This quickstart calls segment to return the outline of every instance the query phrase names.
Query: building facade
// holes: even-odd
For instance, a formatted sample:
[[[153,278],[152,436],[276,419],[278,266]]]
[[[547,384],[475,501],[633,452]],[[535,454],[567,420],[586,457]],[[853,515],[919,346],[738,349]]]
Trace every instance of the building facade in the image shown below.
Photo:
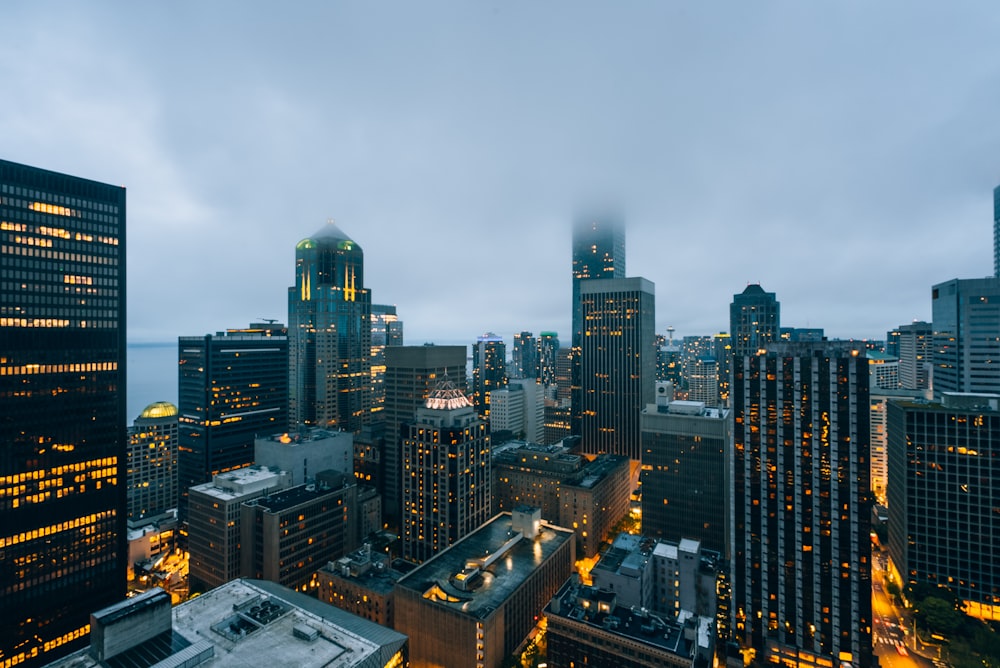
[[[86,641],[91,611],[124,597],[127,565],[126,504],[126,194],[123,188],[0,159],[0,450],[0,661],[0,665],[36,665],[50,661]]]
[[[569,352],[570,372],[569,385],[571,408],[571,434],[581,435],[582,379],[581,359],[584,331],[584,320],[581,287],[584,283],[594,280],[625,278],[625,231],[623,221],[617,216],[591,217],[578,219],[573,228],[572,251],[572,324],[571,347]]]
[[[755,355],[759,349],[764,348],[769,344],[780,340],[780,304],[776,299],[775,293],[765,292],[759,284],[749,284],[741,294],[735,295],[730,307],[730,333],[733,356]]]
[[[488,418],[490,414],[490,400],[492,391],[506,387],[508,380],[506,365],[506,346],[502,338],[491,332],[478,337],[472,348],[472,360],[473,404],[481,417]]]
[[[378,420],[384,406],[385,394],[385,348],[389,346],[404,346],[403,329],[403,323],[398,317],[395,305],[373,304],[371,308],[371,339],[372,421]]]
[[[579,405],[581,409],[581,448],[588,454],[606,453],[623,455],[635,460],[640,460],[640,441],[639,412],[654,399],[655,365],[654,324],[655,320],[654,285],[643,277],[582,282],[580,286],[581,311],[583,319],[583,332],[581,348],[581,388]]]
[[[254,442],[256,435],[282,432],[288,428],[288,344],[287,331],[282,324],[254,323],[245,329],[232,329],[212,335],[179,337],[178,405],[179,415],[179,450],[178,459],[180,520],[187,520],[187,492],[190,487],[211,481],[216,474],[254,464]]]
[[[899,380],[901,389],[926,391],[930,384],[930,368],[932,363],[933,341],[933,325],[922,321],[916,321],[910,324],[900,326],[895,330],[898,334],[897,338],[899,365]]]
[[[289,339],[288,388],[289,415],[292,423],[357,432],[370,422],[372,405],[371,362],[372,336],[370,291],[364,287],[364,257],[362,249],[331,221],[314,234],[296,244],[295,286],[288,288]]]
[[[537,379],[539,372],[539,341],[534,338],[533,332],[523,331],[514,335],[513,344],[511,378],[526,379]]]
[[[824,661],[847,661],[862,668],[872,665],[871,569],[869,465],[869,404],[868,365],[862,350],[848,343],[776,344],[765,354],[734,358],[733,572],[734,638],[756,650],[759,661],[787,663],[789,654],[805,667]]]
[[[933,349],[932,354],[933,367],[932,380],[934,397],[939,398],[946,392],[1000,393],[1000,367],[995,363],[1000,357],[1000,337],[996,336],[1000,328],[1000,278],[991,277],[978,279],[955,279],[932,286]]]
[[[402,431],[402,490],[403,506],[401,535],[403,558],[418,563],[425,561],[475,530],[491,517],[491,500],[490,441],[486,423],[479,418],[471,403],[450,381],[444,380],[430,393],[423,408],[418,409],[412,422],[404,424]]]
[[[134,421],[128,432],[129,443],[127,463],[128,499],[128,520],[135,521],[164,514],[167,510],[177,508],[178,498],[178,408],[169,402],[156,402],[146,407]]]
[[[584,557],[592,557],[596,555],[612,527],[628,515],[630,508],[631,487],[630,460],[627,456],[603,454],[586,463],[579,472],[561,482],[559,493],[559,525],[574,529],[577,534],[577,553]]]

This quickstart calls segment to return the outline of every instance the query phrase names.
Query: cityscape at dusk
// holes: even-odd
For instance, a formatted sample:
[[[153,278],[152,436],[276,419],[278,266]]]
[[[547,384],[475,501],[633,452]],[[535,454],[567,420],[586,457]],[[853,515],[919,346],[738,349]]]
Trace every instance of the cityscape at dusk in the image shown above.
[[[289,9],[256,2],[129,7],[17,1],[6,9],[0,63],[14,104],[0,106],[0,127],[9,128],[0,159],[0,668],[132,668],[272,666],[359,668],[993,668],[1000,664],[1000,172],[992,111],[1000,88],[1000,12],[972,2],[943,11],[932,3],[723,5],[562,3],[305,3]]]

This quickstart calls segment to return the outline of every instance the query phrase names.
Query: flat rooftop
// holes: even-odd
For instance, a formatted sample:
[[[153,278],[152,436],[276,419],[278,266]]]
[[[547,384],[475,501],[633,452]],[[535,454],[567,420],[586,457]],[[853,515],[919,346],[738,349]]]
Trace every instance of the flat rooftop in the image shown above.
[[[563,545],[574,539],[574,531],[541,522],[537,539],[524,538],[508,546],[505,552],[478,574],[468,578],[467,590],[461,588],[463,581],[454,577],[464,571],[471,561],[493,557],[516,536],[509,513],[502,513],[466,537],[422,564],[398,581],[397,586],[419,593],[436,604],[479,619],[484,619],[490,615],[546,561]]]

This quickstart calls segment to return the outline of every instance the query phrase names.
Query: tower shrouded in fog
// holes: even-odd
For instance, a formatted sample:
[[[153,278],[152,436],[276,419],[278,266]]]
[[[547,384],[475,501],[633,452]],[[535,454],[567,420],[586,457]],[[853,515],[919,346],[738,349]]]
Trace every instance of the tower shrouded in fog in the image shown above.
[[[357,431],[370,421],[372,397],[371,380],[371,294],[364,286],[364,260],[362,248],[330,221],[314,234],[296,244],[295,286],[289,288],[289,416],[292,423]]]

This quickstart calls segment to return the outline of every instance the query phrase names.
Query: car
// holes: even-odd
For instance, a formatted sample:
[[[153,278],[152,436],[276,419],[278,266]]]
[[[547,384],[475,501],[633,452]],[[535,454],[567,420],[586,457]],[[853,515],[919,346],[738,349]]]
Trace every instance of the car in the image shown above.
[[[897,652],[902,656],[908,656],[908,652],[905,647],[906,646],[901,645],[897,645],[896,648]]]

